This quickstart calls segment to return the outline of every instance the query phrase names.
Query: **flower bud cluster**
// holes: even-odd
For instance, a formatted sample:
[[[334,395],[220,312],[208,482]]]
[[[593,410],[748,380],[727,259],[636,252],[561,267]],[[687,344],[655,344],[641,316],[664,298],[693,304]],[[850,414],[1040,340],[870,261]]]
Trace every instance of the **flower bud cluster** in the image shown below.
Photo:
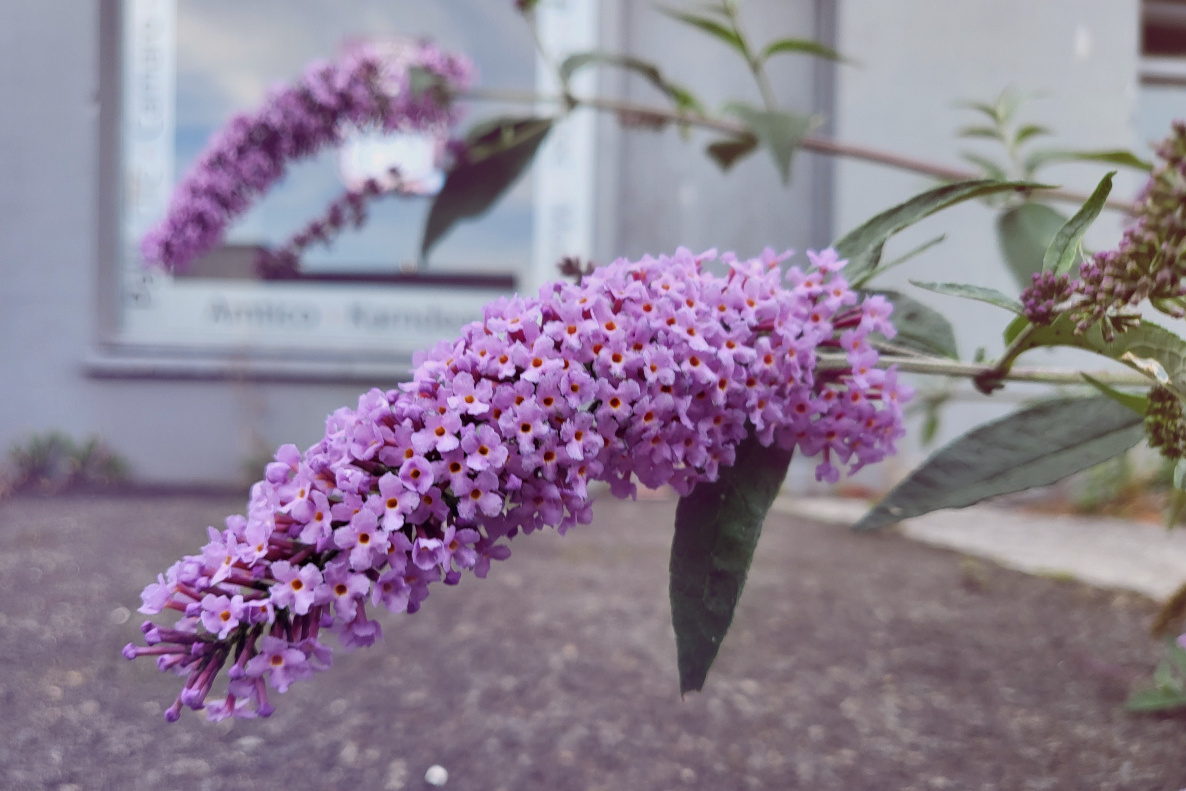
[[[1159,384],[1151,389],[1144,422],[1149,445],[1159,450],[1165,458],[1175,460],[1186,458],[1186,421],[1184,421],[1183,406],[1179,396]]]
[[[449,99],[470,84],[474,71],[469,59],[444,53],[430,43],[410,45],[391,57],[363,46],[337,63],[314,63],[296,85],[275,89],[257,113],[237,115],[217,134],[176,189],[165,219],[144,237],[141,252],[146,261],[172,270],[181,269],[218,244],[229,222],[249,209],[252,203],[282,178],[290,162],[311,156],[324,148],[341,142],[346,125],[396,131],[448,129],[456,122],[456,110]],[[426,82],[432,86],[426,90],[419,86]]]
[[[1186,316],[1184,301],[1186,297],[1186,121],[1176,121],[1170,136],[1155,151],[1162,162],[1153,172],[1137,200],[1134,221],[1125,231],[1117,249],[1098,253],[1080,265],[1078,279],[1070,284],[1072,294],[1068,294],[1060,283],[1048,282],[1051,273],[1045,273],[1022,295],[1027,317],[1036,323],[1049,323],[1053,318],[1050,312],[1066,313],[1076,325],[1076,332],[1081,333],[1099,323],[1106,340],[1111,340],[1117,330],[1123,331],[1134,319],[1136,306],[1148,299],[1159,310],[1179,318]]]
[[[1067,274],[1057,275],[1053,272],[1037,272],[1032,275],[1032,285],[1021,293],[1026,318],[1035,325],[1049,325],[1056,319],[1065,304],[1074,294],[1074,285]]]
[[[737,444],[751,432],[762,442],[821,457],[816,476],[827,480],[885,457],[902,434],[902,402],[911,395],[892,369],[882,370],[868,334],[894,335],[889,304],[882,296],[860,297],[838,273],[844,263],[831,250],[809,255],[816,269],[782,271],[772,251],[747,262],[724,256],[728,274],[718,277],[701,266],[707,258],[681,249],[674,256],[617,262],[588,274],[581,284],[547,285],[536,299],[509,297],[488,305],[482,318],[420,358],[411,381],[396,390],[365,393],[356,409],[342,408],[329,417],[325,437],[305,453],[285,445],[252,491],[246,516],[232,516],[199,553],[179,561],[144,590],[142,613],[179,612],[174,624],[144,623],[145,646],[127,645],[125,657],[155,656],[161,668],[185,677],[182,691],[165,716],[174,721],[183,707],[205,708],[211,718],[266,715],[272,710],[268,695],[331,665],[323,633],[333,633],[346,648],[372,644],[381,634],[367,606],[415,613],[434,582],[457,583],[465,570],[484,578],[492,561],[507,558],[509,538],[545,527],[567,528],[591,521],[590,481],[605,480],[618,497],[633,496],[636,480],[649,488],[668,484],[684,495],[734,461]],[[844,353],[848,368],[816,369],[819,349]],[[224,667],[229,680],[225,697],[209,698],[216,677]]]

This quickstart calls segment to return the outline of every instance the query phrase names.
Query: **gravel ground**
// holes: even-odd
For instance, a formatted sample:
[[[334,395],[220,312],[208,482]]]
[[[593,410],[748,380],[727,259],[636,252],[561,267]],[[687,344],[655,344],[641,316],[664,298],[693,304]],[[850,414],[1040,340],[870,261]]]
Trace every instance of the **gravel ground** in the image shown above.
[[[138,590],[168,564],[204,543],[204,527],[243,507],[242,498],[71,497],[11,500],[0,508],[0,789],[378,789],[425,789],[424,772],[435,763],[449,770],[449,789],[574,789],[1178,789],[1186,785],[1186,717],[1131,716],[1120,708],[1132,684],[1150,671],[1159,651],[1145,633],[1155,605],[1141,596],[1024,575],[886,534],[859,537],[837,528],[772,513],[735,623],[703,693],[679,697],[666,594],[667,551],[674,501],[598,502],[595,525],[516,540],[514,556],[483,581],[468,578],[457,588],[437,588],[419,615],[384,618],[384,644],[337,658],[334,669],[279,696],[271,719],[212,724],[189,711],[172,726],[160,716],[177,691],[177,680],[158,673],[150,660],[123,661],[119,648],[138,636]]]

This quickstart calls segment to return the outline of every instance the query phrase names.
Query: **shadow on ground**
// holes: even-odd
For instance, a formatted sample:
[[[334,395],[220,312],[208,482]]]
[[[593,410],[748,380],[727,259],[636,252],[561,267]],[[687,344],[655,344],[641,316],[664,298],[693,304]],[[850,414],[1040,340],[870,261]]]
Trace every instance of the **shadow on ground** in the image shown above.
[[[277,714],[266,720],[211,724],[190,711],[172,726],[160,716],[177,692],[177,679],[157,673],[150,660],[123,661],[119,649],[138,636],[138,592],[156,573],[205,542],[204,529],[244,504],[225,497],[13,499],[0,507],[0,788],[29,789],[422,789],[428,766],[443,764],[455,789],[629,789],[1178,789],[1186,784],[1186,718],[1129,716],[1120,709],[1132,683],[1150,670],[1158,653],[1145,631],[1155,605],[1143,597],[1015,573],[888,534],[869,536],[771,514],[734,627],[703,692],[679,699],[666,590],[667,553],[674,502],[597,502],[595,523],[560,536],[542,533],[514,541],[515,555],[483,581],[468,577],[457,589],[437,586],[420,614],[384,618],[385,643],[353,654],[337,653],[335,668],[277,698]]]

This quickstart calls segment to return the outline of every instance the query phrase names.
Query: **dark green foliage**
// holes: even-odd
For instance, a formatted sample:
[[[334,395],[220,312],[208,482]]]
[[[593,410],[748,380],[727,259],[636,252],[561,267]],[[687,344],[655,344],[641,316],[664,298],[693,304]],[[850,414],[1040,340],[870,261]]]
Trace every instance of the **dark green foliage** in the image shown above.
[[[1125,704],[1129,711],[1146,713],[1164,711],[1186,706],[1186,651],[1172,640],[1167,640],[1167,653],[1154,672],[1151,685],[1132,694]]]
[[[926,282],[911,280],[912,284],[920,288],[937,293],[981,301],[1010,311],[1016,314],[1022,314],[1023,307],[1019,301],[995,289],[968,284]]]
[[[1043,271],[1052,271],[1056,274],[1068,274],[1079,256],[1079,250],[1082,238],[1088,228],[1100,214],[1112,187],[1112,181],[1115,171],[1111,171],[1104,176],[1093,193],[1076,214],[1069,219],[1055,235],[1043,258]]]
[[[894,345],[929,354],[958,360],[958,352],[953,328],[950,322],[936,310],[896,290],[879,289],[872,292],[881,294],[894,304],[892,320],[898,333],[891,341]]]
[[[436,195],[427,220],[421,244],[421,257],[426,258],[433,247],[461,220],[482,215],[502,197],[526,170],[551,129],[555,118],[526,117],[497,119],[471,131],[467,140],[468,152],[450,171],[440,192]]]
[[[1047,401],[977,427],[933,454],[853,527],[858,530],[871,530],[932,511],[971,505],[990,497],[1049,484],[1105,461],[1133,446],[1144,437],[1142,417],[1107,396],[1084,398],[1064,398]]]
[[[689,90],[666,79],[656,65],[636,57],[612,53],[594,52],[573,53],[563,61],[559,68],[561,79],[566,84],[576,72],[590,64],[601,64],[619,67],[639,75],[670,98],[678,109],[704,114],[704,107]]]
[[[1020,192],[1039,186],[1028,182],[1008,182],[989,179],[978,179],[940,186],[922,193],[875,216],[834,243],[834,247],[841,257],[849,261],[844,274],[853,283],[879,265],[885,243],[894,234],[941,210],[965,201],[999,193]]]
[[[1045,254],[1055,236],[1068,219],[1064,214],[1044,204],[1032,202],[1025,202],[1001,212],[996,221],[997,241],[1004,258],[1020,289],[1028,288],[1032,283],[1032,276],[1041,271]]]
[[[784,184],[790,181],[793,154],[803,136],[810,130],[812,123],[811,117],[783,111],[767,111],[739,103],[732,103],[725,110],[738,117],[750,131],[754,139],[769,151]]]
[[[752,433],[738,446],[735,464],[721,470],[718,481],[701,483],[678,503],[670,566],[670,592],[673,624],[676,635],[681,694],[701,688],[732,620],[747,574],[766,514],[785,477],[792,452],[761,445]]]

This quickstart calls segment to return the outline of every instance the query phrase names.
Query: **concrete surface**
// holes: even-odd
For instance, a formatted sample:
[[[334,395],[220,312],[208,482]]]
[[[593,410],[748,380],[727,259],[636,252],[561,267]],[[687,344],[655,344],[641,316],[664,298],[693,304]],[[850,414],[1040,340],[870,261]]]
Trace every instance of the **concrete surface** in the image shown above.
[[[1186,582],[1186,530],[1168,530],[1160,526],[1112,518],[1037,514],[1013,508],[979,505],[963,509],[948,509],[904,521],[895,528],[908,538],[990,560],[1009,568],[1033,574],[1068,577],[1096,586],[1137,592],[1161,601]],[[855,523],[871,506],[862,500],[795,496],[782,494],[772,507],[780,513],[845,526]]]

